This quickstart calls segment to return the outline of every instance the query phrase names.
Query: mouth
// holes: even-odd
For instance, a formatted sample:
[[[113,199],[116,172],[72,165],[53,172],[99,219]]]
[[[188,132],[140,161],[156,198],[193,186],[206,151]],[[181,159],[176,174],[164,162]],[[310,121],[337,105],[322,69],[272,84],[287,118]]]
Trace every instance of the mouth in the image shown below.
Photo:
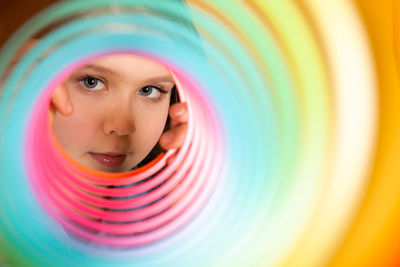
[[[122,164],[125,160],[127,155],[126,154],[110,153],[97,153],[89,152],[90,155],[100,164],[107,167],[116,167],[122,165]]]

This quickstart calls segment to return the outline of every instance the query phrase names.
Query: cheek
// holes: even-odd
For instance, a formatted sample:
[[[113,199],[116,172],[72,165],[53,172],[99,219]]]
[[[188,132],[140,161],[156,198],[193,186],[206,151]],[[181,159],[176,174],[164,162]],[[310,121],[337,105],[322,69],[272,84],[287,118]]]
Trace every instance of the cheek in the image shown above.
[[[135,112],[140,116],[137,116],[137,130],[140,131],[140,135],[144,142],[154,144],[158,142],[158,140],[163,132],[168,117],[169,105],[169,101],[161,104],[155,107],[151,108],[143,108]]]
[[[63,148],[70,156],[74,157],[79,152],[81,145],[82,141],[85,137],[80,134],[76,129],[79,129],[79,123],[75,120],[73,115],[67,117],[63,116],[56,112],[53,123],[53,130],[56,138]]]
[[[57,112],[55,114],[53,122],[53,130],[58,141],[67,153],[74,157],[78,156],[90,149],[91,145],[96,139],[99,133],[99,126],[102,115],[96,108],[88,108],[91,106],[79,101],[74,101],[74,112],[69,116],[64,116]]]

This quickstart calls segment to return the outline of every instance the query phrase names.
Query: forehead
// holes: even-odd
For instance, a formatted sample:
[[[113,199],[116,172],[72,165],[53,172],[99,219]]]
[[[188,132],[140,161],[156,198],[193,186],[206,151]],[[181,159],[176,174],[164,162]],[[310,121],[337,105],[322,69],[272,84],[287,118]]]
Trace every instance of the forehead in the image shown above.
[[[158,76],[171,77],[170,70],[169,72],[168,68],[159,62],[149,58],[143,56],[132,54],[113,54],[109,55],[103,56],[87,62],[78,68],[78,71],[90,71],[99,72],[106,75],[111,75],[118,76],[122,78],[129,78],[135,76],[135,77],[150,78],[154,76]]]

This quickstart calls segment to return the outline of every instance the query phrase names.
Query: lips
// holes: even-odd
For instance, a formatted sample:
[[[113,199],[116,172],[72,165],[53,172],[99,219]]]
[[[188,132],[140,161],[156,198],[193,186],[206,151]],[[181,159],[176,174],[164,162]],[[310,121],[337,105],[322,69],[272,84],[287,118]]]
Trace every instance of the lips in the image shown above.
[[[90,152],[89,154],[100,164],[107,167],[115,167],[119,166],[123,163],[126,158],[126,154],[110,153],[104,153],[106,154],[100,153],[94,153]]]

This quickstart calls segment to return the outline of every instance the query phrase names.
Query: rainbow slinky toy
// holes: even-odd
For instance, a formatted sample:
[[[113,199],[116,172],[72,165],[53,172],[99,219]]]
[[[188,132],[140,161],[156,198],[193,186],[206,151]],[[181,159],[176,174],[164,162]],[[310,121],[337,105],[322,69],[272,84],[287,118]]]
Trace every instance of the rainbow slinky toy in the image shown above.
[[[0,261],[10,266],[400,266],[400,94],[396,64],[400,31],[397,24],[399,1],[327,1],[313,0],[297,1],[213,1],[187,0],[187,6],[180,1],[119,0],[79,1],[61,1],[35,17],[15,34],[2,48],[0,56]],[[168,66],[175,76],[181,99],[189,104],[188,132],[183,147],[167,152],[145,167],[128,173],[110,174],[93,171],[77,164],[58,146],[49,127],[48,112],[52,90],[77,66],[95,58],[114,53],[132,53],[152,58]],[[10,62],[24,42],[40,33],[40,41],[14,65]]]

